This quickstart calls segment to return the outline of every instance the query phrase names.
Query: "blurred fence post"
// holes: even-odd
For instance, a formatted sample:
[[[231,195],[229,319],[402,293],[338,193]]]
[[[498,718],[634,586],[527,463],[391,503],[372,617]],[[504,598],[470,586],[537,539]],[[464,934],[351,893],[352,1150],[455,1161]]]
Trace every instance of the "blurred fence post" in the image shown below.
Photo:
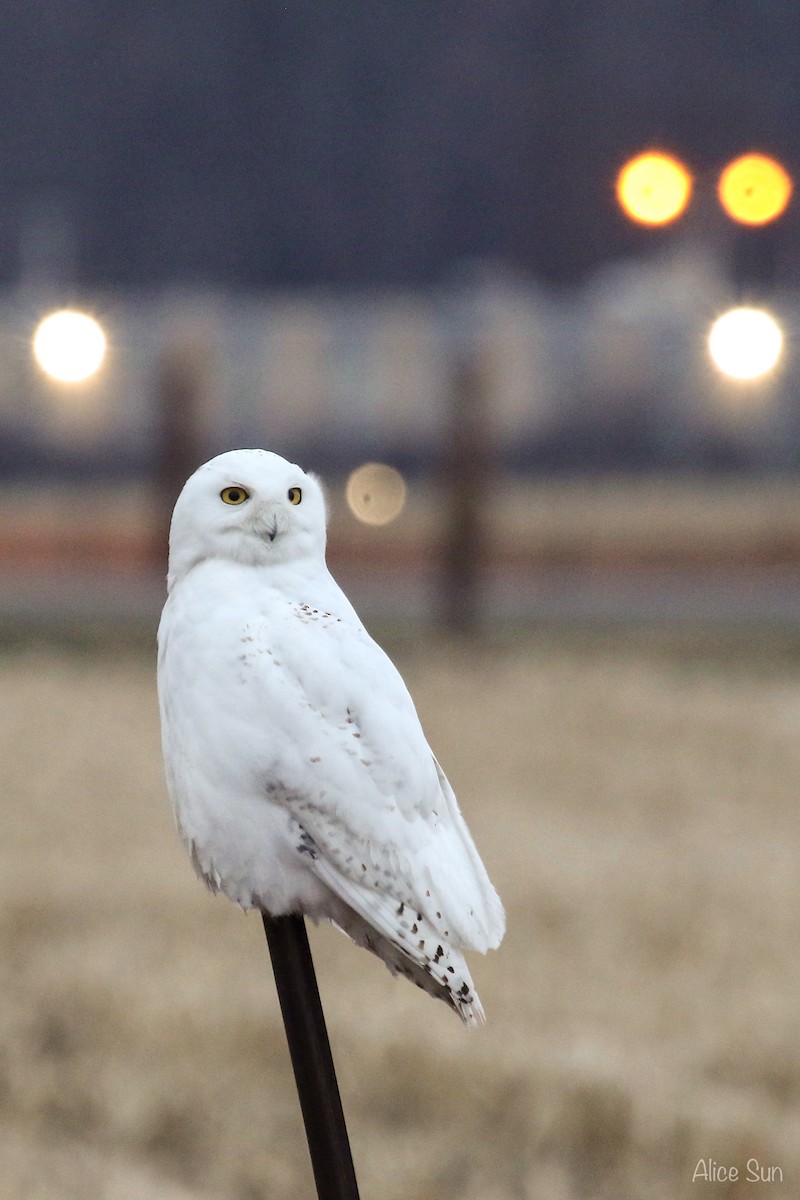
[[[156,409],[155,418],[156,440],[154,463],[156,505],[152,549],[154,563],[166,565],[168,550],[169,522],[174,504],[187,478],[200,465],[202,452],[201,413],[204,384],[209,372],[208,349],[198,338],[188,336],[175,339],[166,346],[159,364],[156,382]]]
[[[489,504],[492,467],[491,423],[485,357],[474,346],[457,360],[453,374],[443,435],[444,447],[442,470],[444,493],[444,526],[440,561],[439,606],[440,622],[445,629],[464,634],[475,634],[479,627],[481,577],[485,560],[486,528],[485,515]]]

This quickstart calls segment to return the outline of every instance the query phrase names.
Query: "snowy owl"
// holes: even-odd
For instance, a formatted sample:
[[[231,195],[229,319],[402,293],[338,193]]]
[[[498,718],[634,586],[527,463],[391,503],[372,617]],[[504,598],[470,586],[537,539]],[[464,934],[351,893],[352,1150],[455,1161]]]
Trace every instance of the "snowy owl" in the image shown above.
[[[504,914],[446,778],[427,743],[412,700],[394,664],[365,631],[349,601],[330,574],[325,561],[326,517],[322,487],[315,477],[271,451],[252,449],[226,452],[205,463],[187,481],[176,503],[171,524],[167,599],[159,627],[158,683],[166,777],[177,825],[199,877],[244,908],[329,919],[388,966],[446,1002],[469,1024],[484,1015],[462,952],[498,947],[504,932]]]

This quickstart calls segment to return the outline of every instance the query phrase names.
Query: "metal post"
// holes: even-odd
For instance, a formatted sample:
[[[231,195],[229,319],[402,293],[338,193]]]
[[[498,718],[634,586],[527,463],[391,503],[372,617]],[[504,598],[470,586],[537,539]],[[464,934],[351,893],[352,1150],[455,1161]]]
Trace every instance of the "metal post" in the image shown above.
[[[271,960],[299,1097],[319,1200],[358,1200],[358,1190],[342,1106],[304,920],[299,916],[272,917],[262,913]]]

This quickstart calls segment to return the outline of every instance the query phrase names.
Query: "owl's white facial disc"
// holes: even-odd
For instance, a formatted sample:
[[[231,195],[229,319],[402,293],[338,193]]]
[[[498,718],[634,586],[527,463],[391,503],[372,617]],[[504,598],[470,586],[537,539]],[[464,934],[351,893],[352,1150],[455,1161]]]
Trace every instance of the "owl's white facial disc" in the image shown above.
[[[276,454],[259,448],[225,452],[204,464],[187,481],[175,505],[170,532],[169,587],[198,563],[211,558],[226,559],[255,565],[324,560],[326,519],[323,491],[316,478]]]

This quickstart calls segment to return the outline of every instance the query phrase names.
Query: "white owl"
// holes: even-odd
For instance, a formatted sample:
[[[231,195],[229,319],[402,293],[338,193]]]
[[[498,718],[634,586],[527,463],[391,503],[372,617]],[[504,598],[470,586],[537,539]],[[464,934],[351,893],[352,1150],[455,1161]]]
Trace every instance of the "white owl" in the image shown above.
[[[225,452],[199,468],[183,488],[172,515],[167,598],[159,628],[158,682],[166,776],[177,823],[199,876],[244,908],[256,907],[272,915],[304,914],[312,919],[327,918],[401,974],[447,1002],[468,1023],[484,1015],[462,952],[498,947],[504,932],[504,910],[480,859],[449,784],[426,741],[413,702],[394,664],[367,633],[325,563],[326,515],[322,489],[316,478],[270,451],[253,449]]]

